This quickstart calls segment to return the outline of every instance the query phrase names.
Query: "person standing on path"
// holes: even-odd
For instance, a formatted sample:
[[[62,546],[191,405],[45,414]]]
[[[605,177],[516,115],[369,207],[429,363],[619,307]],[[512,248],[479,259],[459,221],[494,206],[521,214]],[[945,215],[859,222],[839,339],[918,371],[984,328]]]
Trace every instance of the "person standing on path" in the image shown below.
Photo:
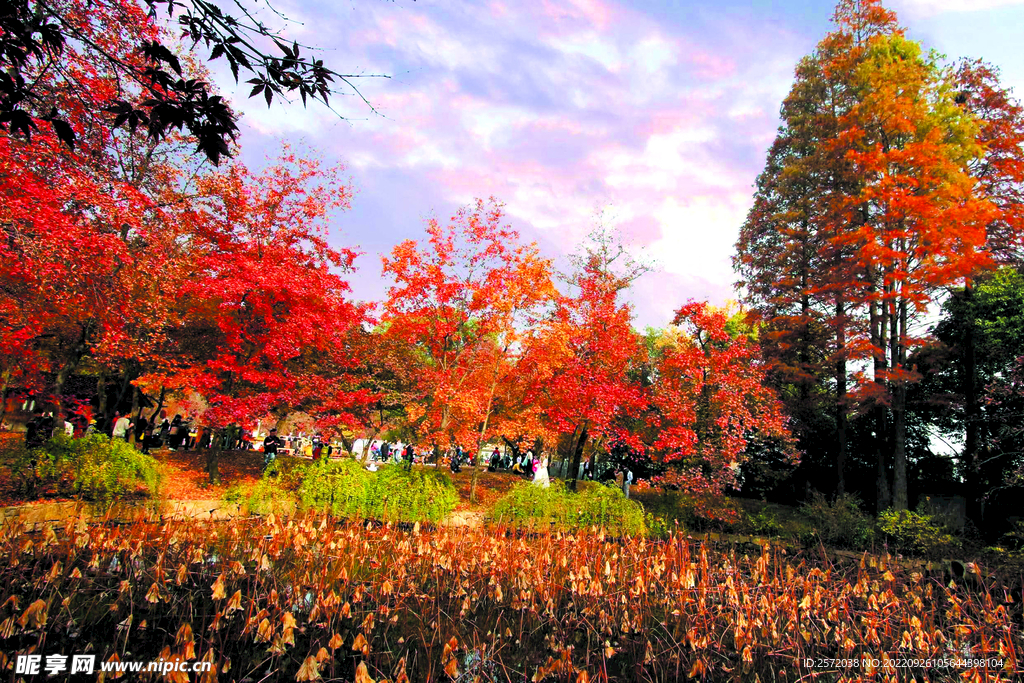
[[[176,414],[170,424],[168,435],[169,437],[168,443],[170,451],[175,451],[180,447],[182,432],[181,414]]]
[[[155,435],[154,438],[154,445],[159,449],[165,445],[169,436],[170,428],[170,423],[166,415],[166,411],[161,411],[160,416],[162,420],[158,428],[154,428]]]
[[[625,498],[629,499],[629,494],[630,486],[633,480],[634,476],[632,472],[627,468],[625,468],[623,478],[623,483],[622,488]]]
[[[263,448],[264,456],[264,469],[265,471],[277,457],[278,449],[285,444],[279,436],[278,438],[276,429],[271,429],[268,435],[264,440]]]
[[[142,453],[148,453],[148,437],[149,439],[148,428],[149,424],[147,419],[142,415],[140,414],[135,426],[135,439],[136,445]]]
[[[131,426],[131,422],[127,416],[118,414],[118,416],[114,423],[112,434],[112,438],[127,440],[127,435],[128,431]]]
[[[548,459],[546,455],[542,453],[534,475],[533,483],[543,488],[547,488],[550,486],[550,482],[548,470]]]
[[[405,449],[405,469],[410,472],[413,461],[414,457],[414,447],[410,442]]]

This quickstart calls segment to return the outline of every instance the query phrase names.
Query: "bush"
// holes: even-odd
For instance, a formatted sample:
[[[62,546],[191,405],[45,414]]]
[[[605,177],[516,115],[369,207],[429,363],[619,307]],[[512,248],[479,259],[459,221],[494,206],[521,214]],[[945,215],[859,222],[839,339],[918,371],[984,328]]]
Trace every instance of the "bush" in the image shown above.
[[[240,505],[246,513],[264,515],[273,514],[280,515],[294,512],[296,505],[295,494],[286,488],[278,478],[272,475],[266,475],[254,484],[236,484],[228,488],[222,498],[225,503]]]
[[[0,460],[8,469],[13,479],[19,481],[23,493],[34,495],[47,490],[59,495],[75,495],[92,500],[108,501],[114,498],[142,491],[151,495],[158,495],[162,477],[158,462],[149,455],[143,454],[124,441],[97,434],[77,439],[59,433],[39,448],[27,449],[21,441],[6,440],[0,447]]]
[[[94,435],[74,441],[76,455],[73,459],[76,469],[74,481],[75,491],[94,499],[106,500],[136,491],[141,485],[152,495],[157,494],[162,480],[160,466],[154,458],[147,454],[143,454],[126,442],[118,439],[108,439],[102,435]]]
[[[747,515],[746,520],[752,531],[756,534],[766,536],[780,536],[785,529],[774,514],[766,508],[763,508],[753,515]]]
[[[302,468],[297,472],[302,480],[298,490],[299,501],[304,508],[326,511],[341,517],[375,518],[385,521],[404,522],[427,521],[440,524],[454,509],[458,501],[457,491],[449,478],[441,472],[416,470],[407,471],[399,467],[386,467],[375,473],[367,471],[356,460],[346,459],[331,461],[325,459]]]
[[[593,526],[602,527],[613,533],[639,536],[648,535],[654,525],[656,533],[664,530],[664,523],[644,513],[643,507],[637,502],[627,499],[618,488],[599,485],[587,485],[578,493],[570,492],[561,482],[544,489],[529,482],[521,482],[512,488],[507,494],[497,501],[492,512],[493,519],[500,524],[536,529],[549,529],[553,522],[556,528],[568,531]]]
[[[880,528],[892,546],[905,553],[934,558],[948,557],[961,549],[961,542],[930,515],[918,512],[886,510],[879,517]]]
[[[703,532],[733,532],[741,519],[742,511],[735,501],[725,495],[661,490],[637,487],[633,498],[642,504],[645,510],[661,520],[662,525],[670,524],[694,531]]]
[[[803,505],[802,511],[813,527],[813,531],[802,540],[806,542],[820,542],[830,546],[861,549],[865,548],[871,544],[874,534],[874,524],[871,518],[862,511],[857,497],[849,494],[841,495],[831,502],[819,493],[815,493],[811,501]]]

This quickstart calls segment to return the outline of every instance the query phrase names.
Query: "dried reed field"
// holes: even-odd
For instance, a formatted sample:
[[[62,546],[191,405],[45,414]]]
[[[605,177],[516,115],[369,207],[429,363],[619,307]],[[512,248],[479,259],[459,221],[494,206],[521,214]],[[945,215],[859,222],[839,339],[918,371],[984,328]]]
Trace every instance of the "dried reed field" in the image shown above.
[[[606,537],[598,528],[577,534],[524,534],[500,528],[459,529],[357,523],[316,515],[281,520],[271,517],[222,523],[185,520],[96,525],[77,520],[31,533],[7,527],[0,538],[0,669],[12,670],[17,655],[92,653],[100,660],[201,660],[214,664],[201,681],[325,680],[366,681],[760,681],[847,680],[1020,681],[1022,647],[1020,598],[974,564],[960,583],[905,568],[892,556],[868,556],[841,567],[766,545],[746,552],[674,534],[663,540]],[[189,674],[171,671],[166,677],[185,682]]]

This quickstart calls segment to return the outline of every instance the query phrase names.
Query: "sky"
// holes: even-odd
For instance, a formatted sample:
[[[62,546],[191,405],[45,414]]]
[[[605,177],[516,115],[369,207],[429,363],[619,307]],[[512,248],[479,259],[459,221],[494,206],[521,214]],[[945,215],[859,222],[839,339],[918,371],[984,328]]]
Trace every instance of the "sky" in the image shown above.
[[[262,97],[247,99],[249,85],[236,86],[223,66],[214,66],[215,81],[241,114],[241,159],[252,168],[262,167],[285,143],[344,165],[355,192],[352,208],[332,218],[332,242],[362,251],[350,280],[357,300],[380,300],[389,284],[381,278],[381,257],[402,240],[421,238],[427,218],[448,219],[459,207],[492,195],[505,203],[509,223],[561,267],[599,221],[618,232],[633,253],[654,266],[628,293],[638,328],[665,326],[688,299],[707,299],[718,305],[736,296],[731,261],[735,240],[752,200],[753,186],[778,127],[780,105],[791,87],[795,65],[830,29],[835,0],[287,0],[272,6],[291,21],[282,27],[289,38],[323,49],[319,56],[335,71],[366,76],[354,80],[373,110],[353,95],[333,98],[335,113],[318,104],[266,104]],[[1019,52],[1019,28],[1024,25],[1024,0],[887,0],[910,37],[952,58],[983,58],[1001,68],[1003,83],[1024,94],[1024,63]],[[271,26],[280,22],[266,9],[260,16]]]

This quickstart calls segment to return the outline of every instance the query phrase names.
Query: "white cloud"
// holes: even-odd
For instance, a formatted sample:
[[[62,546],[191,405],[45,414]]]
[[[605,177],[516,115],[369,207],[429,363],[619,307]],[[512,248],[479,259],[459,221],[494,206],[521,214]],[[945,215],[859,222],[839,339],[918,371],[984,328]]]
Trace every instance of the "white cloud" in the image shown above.
[[[1024,5],[1024,0],[899,0],[893,3],[897,11],[904,9],[912,13],[916,16],[930,16],[940,14],[958,12],[973,12],[1019,5]]]
[[[745,218],[750,200],[746,194],[735,193],[727,197],[719,195],[695,196],[681,200],[671,197],[664,200],[652,213],[662,226],[662,237],[651,245],[649,251],[657,257],[663,270],[691,278],[701,278],[712,282],[727,284],[734,278],[730,258],[739,228]]]

